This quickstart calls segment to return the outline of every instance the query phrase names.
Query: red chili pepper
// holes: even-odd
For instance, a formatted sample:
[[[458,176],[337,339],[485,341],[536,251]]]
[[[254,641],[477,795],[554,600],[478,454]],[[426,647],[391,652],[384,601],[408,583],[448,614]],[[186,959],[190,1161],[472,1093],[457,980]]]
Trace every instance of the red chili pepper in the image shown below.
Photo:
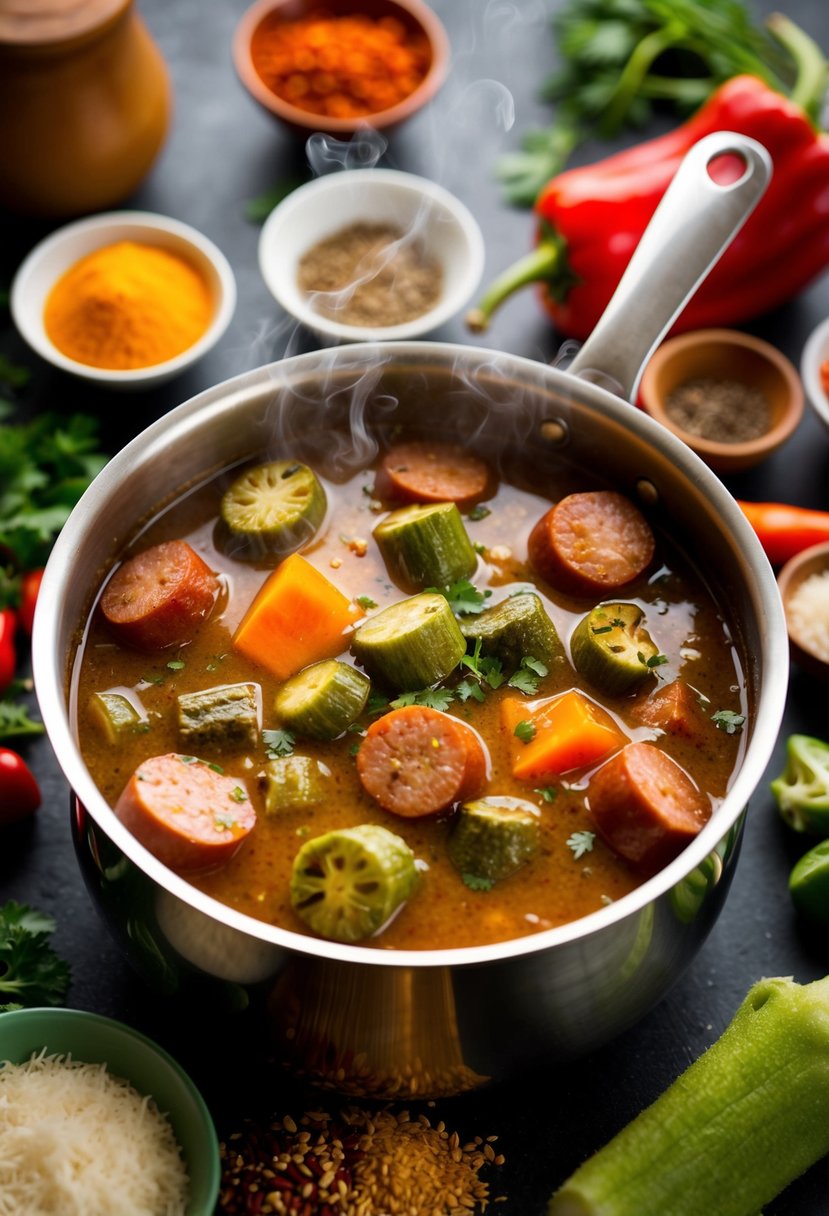
[[[778,565],[813,545],[829,541],[829,512],[778,503],[753,503],[738,501],[739,506],[754,529],[770,562],[774,565]]]
[[[37,782],[23,759],[16,752],[0,746],[0,825],[7,825],[27,818],[41,805],[41,795]]]
[[[751,75],[736,76],[717,89],[695,115],[676,130],[590,165],[569,170],[552,179],[541,192],[535,206],[539,222],[537,249],[500,276],[466,320],[471,329],[484,329],[496,307],[516,289],[534,281],[540,284],[543,304],[563,334],[583,339],[595,328],[650,219],[689,148],[710,132],[725,130],[748,135],[767,147],[774,163],[772,183],[747,221],[676,321],[674,331],[736,324],[782,304],[806,286],[829,262],[829,224],[826,219],[826,200],[829,189],[829,136],[815,130],[806,112],[825,83],[826,63],[816,43],[779,13],[768,23],[798,64],[799,78],[789,99]]]
[[[15,636],[17,625],[17,616],[12,608],[0,608],[0,695],[3,694],[13,680],[16,668],[16,661]]]
[[[20,585],[20,599],[18,609],[18,618],[21,625],[30,637],[32,633],[34,615],[38,596],[44,572],[43,569],[35,569],[25,573],[22,577]]]

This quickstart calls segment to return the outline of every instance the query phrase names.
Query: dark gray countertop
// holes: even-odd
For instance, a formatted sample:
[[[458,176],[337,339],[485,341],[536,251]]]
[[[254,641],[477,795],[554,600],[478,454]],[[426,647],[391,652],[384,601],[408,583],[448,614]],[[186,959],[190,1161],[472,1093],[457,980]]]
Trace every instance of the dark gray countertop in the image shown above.
[[[828,940],[807,934],[796,921],[787,895],[787,874],[799,850],[780,823],[765,780],[751,802],[741,860],[724,910],[699,956],[663,1002],[639,1025],[582,1061],[441,1105],[440,1114],[463,1134],[497,1134],[507,1159],[494,1190],[509,1197],[499,1208],[503,1216],[541,1216],[545,1199],[578,1163],[646,1105],[721,1033],[749,986],[762,975],[791,975],[804,982],[829,972]],[[283,179],[304,172],[304,150],[254,105],[235,77],[228,48],[243,6],[241,0],[143,0],[138,4],[172,71],[176,112],[168,143],[146,183],[128,204],[178,217],[200,228],[227,253],[237,277],[240,302],[229,330],[215,351],[192,372],[157,391],[125,397],[81,387],[35,360],[8,326],[0,350],[36,368],[26,408],[84,409],[100,415],[105,447],[112,452],[146,424],[201,389],[284,354],[315,347],[314,340],[295,331],[270,298],[257,268],[258,228],[245,218],[245,202]],[[0,900],[14,898],[53,912],[59,925],[53,943],[73,967],[69,1004],[124,1020],[156,1038],[179,1058],[202,1086],[222,1134],[257,1102],[268,1101],[278,1113],[296,1106],[290,1083],[279,1081],[263,1096],[254,1051],[227,1016],[182,1006],[146,991],[108,935],[82,884],[69,839],[69,790],[45,738],[25,749],[43,790],[43,806],[34,823],[0,841]],[[455,48],[452,75],[433,105],[392,136],[383,164],[431,177],[463,199],[486,233],[486,280],[532,244],[532,222],[527,213],[505,207],[492,171],[496,157],[518,144],[520,132],[545,122],[550,112],[534,95],[553,62],[548,20],[556,0],[518,0],[511,4],[434,0]],[[763,467],[727,482],[737,497],[788,501],[829,509],[829,435],[809,412],[792,441]],[[485,339],[471,338],[458,318],[433,335],[436,339],[491,346],[540,360],[554,358],[558,342],[530,291],[506,305]],[[798,363],[807,333],[829,313],[829,280],[825,276],[793,302],[747,328],[771,341]],[[782,740],[793,731],[826,735],[825,688],[793,669],[783,731],[767,777],[782,768]],[[829,1158],[767,1208],[767,1216],[824,1216],[829,1209]],[[3,218],[2,268],[6,277],[49,226]],[[789,0],[787,12],[829,47],[829,16],[823,0]],[[589,161],[606,150],[598,144],[581,150],[576,160]]]

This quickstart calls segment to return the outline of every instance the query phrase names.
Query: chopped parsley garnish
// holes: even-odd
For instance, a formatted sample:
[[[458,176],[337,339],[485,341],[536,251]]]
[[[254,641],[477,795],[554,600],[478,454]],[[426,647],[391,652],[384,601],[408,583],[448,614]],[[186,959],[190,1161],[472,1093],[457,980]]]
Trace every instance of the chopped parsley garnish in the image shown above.
[[[530,656],[524,656],[521,661],[520,667],[507,681],[508,686],[516,688],[527,695],[534,695],[538,690],[540,680],[548,674],[548,668],[544,663]]]
[[[740,732],[745,722],[745,715],[728,710],[720,710],[711,715],[712,720],[718,728],[724,731],[728,734],[734,734]]]
[[[377,608],[377,604],[369,595],[363,595],[356,597],[355,602],[358,606],[367,611]]]
[[[367,713],[373,715],[384,711],[389,706],[389,700],[384,694],[372,691],[369,696],[365,708]]]
[[[397,709],[414,705],[422,706],[436,710],[445,711],[452,702],[454,695],[453,691],[449,689],[437,689],[427,688],[425,689],[401,694],[401,696],[390,702],[390,708]]]
[[[469,511],[467,516],[470,521],[476,522],[488,517],[491,513],[491,509],[482,504],[478,504]]]
[[[536,735],[536,725],[530,719],[526,719],[519,722],[514,729],[514,735],[526,744],[530,742]]]
[[[170,660],[166,665],[168,669],[175,671],[182,670],[185,666],[184,660],[178,659]]]
[[[550,786],[534,788],[534,792],[540,796],[545,803],[553,803],[557,795],[556,787]]]
[[[489,892],[492,888],[494,880],[465,872],[461,876],[464,883],[468,888],[474,891]]]
[[[482,702],[485,700],[485,694],[480,683],[472,679],[464,679],[455,687],[455,692],[459,699],[464,703],[470,699]]]
[[[43,733],[44,728],[42,723],[31,718],[25,705],[12,700],[2,699],[0,703],[0,739],[37,735]]]
[[[236,786],[231,792],[229,796],[236,802],[239,803],[247,801],[248,796],[245,790],[240,786]]]
[[[567,840],[566,843],[571,850],[575,859],[578,860],[585,854],[592,851],[595,839],[595,833],[587,830],[574,832]]]
[[[487,600],[492,594],[490,590],[479,591],[468,579],[462,579],[444,588],[430,587],[425,590],[442,594],[450,604],[455,615],[471,615],[478,614],[483,611]]]
[[[481,683],[485,683],[493,690],[501,686],[505,680],[502,670],[501,661],[496,658],[481,655],[482,639],[478,637],[475,642],[473,653],[462,656],[460,664],[470,670],[473,676]]]
[[[640,651],[637,657],[647,668],[652,669],[668,662],[667,656],[664,654],[657,654],[646,659]]]
[[[10,998],[10,1003],[30,1006],[61,1005],[71,978],[69,967],[52,949],[47,940],[56,927],[53,917],[10,900],[0,908],[0,998]]]
[[[295,744],[295,738],[290,732],[280,729],[262,730],[262,739],[268,758],[272,759],[292,755]]]

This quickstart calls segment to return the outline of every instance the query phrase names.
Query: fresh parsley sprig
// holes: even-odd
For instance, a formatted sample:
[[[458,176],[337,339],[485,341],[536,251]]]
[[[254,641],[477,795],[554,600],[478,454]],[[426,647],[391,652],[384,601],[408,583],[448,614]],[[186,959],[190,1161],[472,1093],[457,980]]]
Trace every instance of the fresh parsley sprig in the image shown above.
[[[53,917],[11,900],[0,908],[0,999],[8,1000],[9,1004],[0,1006],[2,1010],[15,1006],[61,1005],[70,981],[69,965],[50,946],[49,939],[55,928]]]

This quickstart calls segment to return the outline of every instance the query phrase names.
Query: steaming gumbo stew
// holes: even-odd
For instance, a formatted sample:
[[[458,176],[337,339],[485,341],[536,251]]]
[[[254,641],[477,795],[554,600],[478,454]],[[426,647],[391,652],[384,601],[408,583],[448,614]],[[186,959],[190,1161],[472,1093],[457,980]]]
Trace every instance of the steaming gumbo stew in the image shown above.
[[[746,701],[741,659],[726,618],[687,559],[629,497],[521,448],[472,450],[393,431],[372,464],[343,472],[297,446],[231,467],[165,506],[143,527],[100,591],[75,659],[73,689],[81,751],[102,794],[145,846],[207,894],[255,918],[301,933],[392,949],[468,947],[523,936],[581,917],[626,894],[683,850],[723,799],[740,758]]]

